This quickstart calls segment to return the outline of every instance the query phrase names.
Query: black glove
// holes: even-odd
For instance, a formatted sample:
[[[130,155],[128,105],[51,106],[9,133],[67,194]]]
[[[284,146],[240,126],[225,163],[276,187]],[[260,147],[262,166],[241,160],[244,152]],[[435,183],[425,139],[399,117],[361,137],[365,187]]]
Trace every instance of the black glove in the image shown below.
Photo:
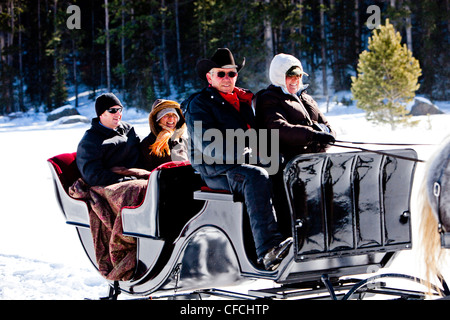
[[[321,144],[325,145],[326,144],[333,144],[335,143],[335,139],[333,135],[329,133],[317,131],[314,132],[313,140],[320,143]]]

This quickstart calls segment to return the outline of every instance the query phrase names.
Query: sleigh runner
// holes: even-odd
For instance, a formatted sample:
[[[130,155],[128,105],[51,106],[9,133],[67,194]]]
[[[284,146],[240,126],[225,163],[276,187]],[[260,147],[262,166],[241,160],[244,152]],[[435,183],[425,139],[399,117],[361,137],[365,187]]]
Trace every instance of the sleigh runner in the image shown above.
[[[284,171],[284,184],[289,212],[277,212],[291,218],[279,221],[295,240],[288,254],[275,271],[266,271],[257,264],[245,205],[231,194],[205,187],[199,175],[195,173],[189,163],[169,163],[155,169],[150,175],[144,199],[138,206],[122,208],[123,234],[135,238],[137,243],[136,270],[129,281],[110,281],[112,298],[122,291],[132,295],[151,297],[171,295],[176,292],[223,295],[239,298],[269,297],[274,298],[300,297],[306,293],[328,292],[333,298],[336,287],[350,289],[360,283],[353,278],[342,287],[342,277],[363,275],[388,266],[398,252],[412,248],[410,209],[410,198],[415,167],[415,162],[396,157],[396,155],[417,158],[416,152],[411,149],[388,150],[390,155],[368,152],[327,153],[299,155],[289,162]],[[57,198],[67,222],[75,227],[88,257],[98,269],[89,226],[89,213],[86,203],[69,197],[67,190],[79,176],[74,153],[58,155],[48,160],[53,176]],[[278,289],[249,291],[249,295],[230,294],[215,288],[236,286],[253,279],[268,279],[279,285]],[[360,287],[352,295],[363,291]],[[172,190],[177,190],[175,198]]]

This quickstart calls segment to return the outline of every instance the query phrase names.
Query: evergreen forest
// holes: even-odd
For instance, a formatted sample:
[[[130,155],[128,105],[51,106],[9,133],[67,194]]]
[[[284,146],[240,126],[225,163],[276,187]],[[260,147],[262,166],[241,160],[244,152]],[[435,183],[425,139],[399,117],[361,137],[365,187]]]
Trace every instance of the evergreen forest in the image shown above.
[[[101,88],[121,93],[126,105],[148,110],[156,98],[172,98],[180,102],[193,92],[205,86],[205,82],[197,77],[195,66],[200,58],[209,58],[219,46],[230,48],[239,64],[245,58],[247,63],[239,75],[238,85],[256,92],[269,84],[267,73],[271,59],[278,53],[289,53],[300,59],[306,72],[310,75],[304,82],[310,84],[309,94],[325,97],[336,91],[349,91],[352,83],[351,77],[356,75],[359,56],[368,46],[368,40],[376,26],[388,19],[419,63],[422,71],[419,81],[420,87],[417,92],[433,100],[450,100],[448,47],[450,34],[449,12],[450,0],[183,0],[0,0],[0,115],[33,109],[48,112],[66,104],[69,93],[77,95],[88,89],[93,100]]]

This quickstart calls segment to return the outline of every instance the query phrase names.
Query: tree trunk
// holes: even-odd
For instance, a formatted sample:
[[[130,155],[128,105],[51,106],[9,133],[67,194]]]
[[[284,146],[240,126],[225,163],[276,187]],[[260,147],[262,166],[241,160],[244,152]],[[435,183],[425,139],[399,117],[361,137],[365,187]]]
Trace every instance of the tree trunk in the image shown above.
[[[446,11],[447,13],[450,12],[450,0],[446,0]],[[447,30],[450,35],[450,19],[448,19],[447,22]]]
[[[299,4],[300,8],[299,15],[300,15],[299,20],[300,22],[298,28],[300,37],[303,33],[303,16],[304,12],[303,1],[305,0],[299,0]],[[301,59],[302,55],[302,43],[300,40],[298,46],[299,44],[300,50],[299,48],[298,58]]]
[[[341,69],[342,69],[340,61],[340,52],[342,48],[342,45],[340,45],[340,41],[339,30],[337,30],[337,21],[336,16],[337,18],[336,11],[337,13],[336,4],[336,0],[330,0],[330,15],[329,13],[330,22],[331,44],[330,42],[331,54],[331,69],[333,72],[333,83],[334,89],[338,91],[343,89],[342,73]]]
[[[9,0],[10,22],[11,33],[10,31],[8,34],[8,46],[11,47],[12,47],[14,43],[15,27],[15,23],[14,6],[14,2],[13,0]],[[8,65],[12,66],[13,64],[13,56],[14,55],[10,54],[8,56]]]
[[[165,89],[166,95],[170,95],[171,91],[170,88],[170,84],[169,71],[167,59],[166,37],[166,28],[165,23],[166,11],[167,9],[165,5],[165,0],[161,0],[162,23],[162,42],[161,47],[162,53],[163,69],[163,73]]]
[[[268,15],[265,15],[264,20],[264,39],[265,47],[266,55],[265,53],[266,59],[265,58],[266,64],[266,75],[268,78],[269,72],[270,64],[274,54],[273,34],[272,33],[272,24],[270,20]],[[270,3],[270,0],[265,0],[265,3],[268,4]]]
[[[109,19],[108,4],[108,0],[105,0],[105,24],[106,44],[106,68],[107,88],[108,92],[112,91],[111,90],[111,83],[110,62],[110,45],[109,24]]]
[[[412,41],[413,43],[412,36],[412,31],[411,16],[411,12],[410,8],[408,4],[405,4],[405,7],[408,12],[408,16],[406,18],[406,23],[405,27],[406,31],[406,40],[408,49],[412,52],[413,52]]]
[[[19,11],[18,18],[19,31],[18,35],[19,57],[19,110],[24,112],[26,111],[24,103],[24,95],[23,88],[24,84],[23,79],[23,62],[22,41],[22,34],[21,19],[21,15]],[[19,0],[19,8],[21,4]]]
[[[177,69],[178,73],[177,82],[180,87],[181,90],[184,91],[184,82],[182,74],[183,72],[181,53],[181,42],[180,38],[179,19],[179,1],[175,0],[175,22],[176,32],[177,52]]]
[[[323,94],[326,98],[328,95],[327,72],[327,60],[326,49],[325,28],[325,13],[324,0],[320,0],[320,15],[321,43],[321,52],[322,64],[321,62],[322,68],[322,76]]]
[[[76,55],[76,49],[75,40],[72,36],[72,54],[73,72],[73,76],[75,95],[75,108],[78,108],[79,104],[78,97],[78,84],[77,73],[76,62],[77,64]]]
[[[355,5],[354,9],[355,17],[354,23],[355,29],[355,54],[356,59],[354,60],[357,60],[358,56],[359,56],[361,47],[360,40],[360,21],[359,10],[360,0],[355,0]]]
[[[42,48],[42,37],[41,16],[41,0],[38,0],[37,10],[38,28],[38,67],[37,71],[38,73],[37,77],[38,79],[38,83],[43,83],[42,68],[43,61]],[[44,95],[41,86],[39,86],[38,96],[38,100],[39,104],[42,104]]]
[[[14,89],[13,85],[14,81],[13,76],[6,76],[4,82],[6,87],[6,91],[7,95],[5,100],[7,113],[16,111],[14,105]],[[10,16],[10,30],[7,34],[7,47],[12,48],[14,41],[15,27],[14,4],[14,0],[8,0],[8,9]],[[6,57],[6,61],[8,73],[13,69],[13,55],[11,50]]]
[[[121,11],[121,28],[122,26],[121,35],[121,61],[123,70],[125,70],[125,21],[125,8],[124,10],[125,4],[125,0],[122,0]],[[125,72],[121,72],[121,78],[122,90],[126,89],[125,88]]]
[[[57,29],[57,1],[59,0],[54,0],[54,8],[53,17],[54,31],[53,29],[54,35],[56,35]],[[55,41],[54,50],[53,60],[54,74],[56,77],[57,69],[57,41]]]
[[[91,4],[91,26],[92,24],[91,33],[92,40],[91,47],[91,56],[92,58],[90,62],[91,68],[90,74],[92,85],[93,96],[96,96],[97,82],[97,77],[99,76],[101,80],[102,74],[102,72],[98,76],[97,71],[97,65],[95,57],[95,50],[96,46],[95,39],[96,39],[95,32],[95,15],[94,6],[95,5]]]

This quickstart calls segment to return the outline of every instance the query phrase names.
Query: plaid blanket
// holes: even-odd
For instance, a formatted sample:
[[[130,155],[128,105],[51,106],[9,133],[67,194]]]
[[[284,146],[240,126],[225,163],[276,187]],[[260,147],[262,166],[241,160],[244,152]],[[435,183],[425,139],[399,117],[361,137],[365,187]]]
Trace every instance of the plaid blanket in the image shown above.
[[[69,189],[69,193],[72,197],[86,201],[89,207],[90,227],[93,239],[96,258],[99,270],[102,276],[109,280],[115,280],[126,281],[132,279],[136,268],[137,260],[137,244],[135,238],[123,235],[121,209],[125,206],[137,206],[142,202],[145,195],[148,180],[133,180],[119,183],[107,186],[95,186],[89,187],[80,177]]]

